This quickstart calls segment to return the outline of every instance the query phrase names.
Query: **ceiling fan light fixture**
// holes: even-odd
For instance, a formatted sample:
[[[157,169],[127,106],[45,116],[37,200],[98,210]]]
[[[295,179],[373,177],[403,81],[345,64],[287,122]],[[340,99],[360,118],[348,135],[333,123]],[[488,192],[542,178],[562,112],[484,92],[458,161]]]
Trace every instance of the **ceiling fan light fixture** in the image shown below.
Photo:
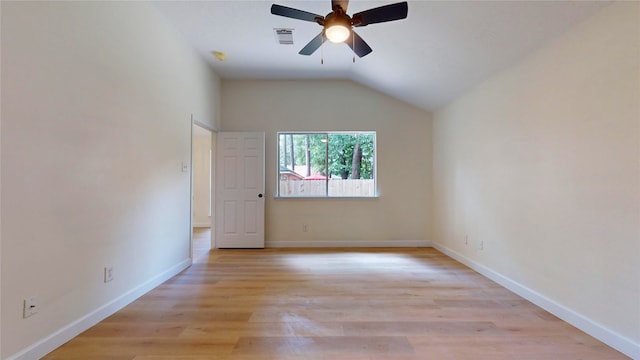
[[[297,9],[275,4],[271,5],[271,14],[304,21],[313,22],[323,27],[322,31],[301,49],[299,54],[309,56],[322,46],[327,39],[334,43],[342,43],[346,42],[353,52],[361,58],[372,52],[371,47],[351,28],[403,19],[407,18],[408,8],[407,1],[381,6],[356,13],[350,17],[346,12],[349,0],[331,0],[332,12],[324,16]]]
[[[324,26],[325,30],[324,31],[325,37],[330,41],[334,43],[341,43],[348,39],[351,34],[351,19],[347,15],[342,12],[334,12],[327,15],[325,19]]]
[[[327,27],[325,31],[325,35],[331,42],[336,43],[341,43],[348,39],[350,35],[351,30],[347,27],[341,24],[335,24]]]

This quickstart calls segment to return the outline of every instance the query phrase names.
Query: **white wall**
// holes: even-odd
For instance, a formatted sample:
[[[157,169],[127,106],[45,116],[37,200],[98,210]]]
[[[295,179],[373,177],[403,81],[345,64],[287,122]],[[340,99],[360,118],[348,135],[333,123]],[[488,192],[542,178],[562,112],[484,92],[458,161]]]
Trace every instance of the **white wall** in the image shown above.
[[[2,288],[1,283],[2,275],[1,271],[2,265],[1,267],[2,251],[1,253],[2,245],[2,222],[1,205],[0,206],[0,309],[2,309]],[[0,85],[0,160],[2,157],[2,143],[1,141],[2,137],[1,133],[2,123],[2,88]],[[0,358],[2,358],[2,313],[0,310]],[[0,163],[0,205],[2,202],[2,187],[1,184],[2,180],[1,160]],[[2,6],[0,6],[0,24],[1,26],[2,10]],[[3,69],[2,63],[2,59],[0,55],[0,69]],[[0,74],[0,82],[2,77]],[[1,36],[1,30],[0,32],[0,38]],[[1,55],[1,48],[0,53]]]
[[[538,293],[550,302],[575,312],[575,319],[581,318],[629,353],[638,350],[640,339],[640,65],[640,4],[636,2],[616,2],[515,66],[493,77],[434,115],[434,240],[441,248],[486,268]],[[477,250],[478,241],[484,241],[484,250]],[[469,245],[464,244],[465,233],[469,235]]]
[[[190,181],[188,172],[181,172],[181,162],[189,162],[191,114],[196,114],[216,128],[219,98],[219,79],[146,2],[1,2],[2,68],[1,179],[2,299],[2,359],[20,353],[26,358],[36,358],[61,339],[95,320],[157,280],[189,262]],[[35,316],[22,320],[22,298],[37,295],[40,311]],[[114,267],[115,280],[103,284],[103,267],[107,265]]]
[[[430,176],[431,158],[430,139],[431,123],[430,114],[350,81],[334,80],[300,81],[278,81],[222,80],[222,131],[266,131],[266,246],[292,245],[294,241],[309,245],[318,242],[334,241],[357,246],[365,241],[382,241],[417,240],[424,241],[429,239],[428,205],[431,194]],[[377,130],[378,160],[378,187],[382,195],[376,199],[274,199],[277,176],[277,131],[310,131],[315,130]],[[309,224],[309,231],[305,233],[302,228],[303,223]]]
[[[193,187],[194,197],[193,212],[194,210],[193,223],[193,227],[210,227],[211,223],[210,211],[211,207],[211,190],[210,186],[211,162],[211,132],[200,127],[199,133],[194,136],[193,151]]]

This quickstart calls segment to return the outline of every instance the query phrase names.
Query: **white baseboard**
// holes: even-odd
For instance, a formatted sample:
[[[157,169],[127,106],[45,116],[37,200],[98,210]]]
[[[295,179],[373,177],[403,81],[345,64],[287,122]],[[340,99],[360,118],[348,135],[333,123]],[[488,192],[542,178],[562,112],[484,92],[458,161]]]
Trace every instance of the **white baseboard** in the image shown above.
[[[28,347],[9,357],[5,360],[25,360],[38,359],[62,345],[73,338],[134,301],[138,298],[190,266],[192,263],[191,259],[186,259],[175,265],[158,275],[93,311],[62,328]]]
[[[374,241],[335,241],[327,240],[325,241],[313,240],[307,241],[267,241],[264,248],[324,248],[359,247],[361,248],[366,247],[432,247],[431,242],[424,240],[396,240]]]
[[[457,252],[439,244],[433,242],[433,247],[450,257],[462,263],[495,282],[551,313],[561,319],[610,346],[615,349],[636,360],[640,360],[640,345],[629,339],[562,305],[535,291],[487,267],[472,260]]]
[[[208,222],[204,222],[200,223],[193,223],[192,227],[195,228],[210,228],[211,226],[212,225]]]

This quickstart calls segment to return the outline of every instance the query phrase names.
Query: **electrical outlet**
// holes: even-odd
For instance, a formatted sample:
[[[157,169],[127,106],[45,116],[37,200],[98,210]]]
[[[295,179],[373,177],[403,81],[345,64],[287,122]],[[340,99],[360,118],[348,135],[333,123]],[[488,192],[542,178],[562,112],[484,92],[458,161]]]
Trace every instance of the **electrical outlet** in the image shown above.
[[[483,240],[479,240],[478,244],[478,248],[479,250],[483,250],[484,249],[484,245]]]
[[[38,309],[37,305],[36,298],[35,296],[30,296],[32,297],[25,298],[23,304],[23,318],[27,318],[37,313]]]
[[[468,246],[468,235],[465,235],[464,238],[464,244]]]
[[[113,267],[109,266],[104,268],[104,284],[113,280]]]
[[[302,229],[303,227],[303,232],[308,232],[309,230],[309,225],[307,224],[303,224]]]

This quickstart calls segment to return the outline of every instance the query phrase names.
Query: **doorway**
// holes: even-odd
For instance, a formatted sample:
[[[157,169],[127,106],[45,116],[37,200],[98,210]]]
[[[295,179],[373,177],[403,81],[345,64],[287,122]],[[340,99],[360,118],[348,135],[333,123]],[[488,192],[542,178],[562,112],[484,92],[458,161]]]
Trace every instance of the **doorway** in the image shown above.
[[[198,124],[194,121],[192,124],[192,152],[191,165],[192,187],[192,196],[191,217],[192,229],[191,240],[192,238],[191,251],[192,259],[194,263],[199,262],[206,258],[213,247],[214,249],[213,226],[213,187],[214,135],[213,131],[203,126]]]

